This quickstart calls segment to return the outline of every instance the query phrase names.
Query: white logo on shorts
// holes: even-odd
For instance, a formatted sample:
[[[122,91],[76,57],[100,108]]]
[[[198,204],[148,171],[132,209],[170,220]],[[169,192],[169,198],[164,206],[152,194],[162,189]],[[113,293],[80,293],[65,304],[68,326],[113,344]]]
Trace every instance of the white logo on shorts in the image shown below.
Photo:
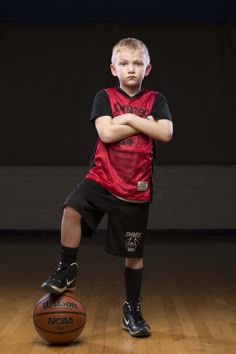
[[[148,188],[148,182],[146,181],[138,181],[137,184],[137,190],[140,191],[146,191]]]
[[[140,232],[126,232],[125,237],[126,237],[126,241],[125,242],[126,248],[128,252],[135,252],[140,242],[141,236],[142,238],[142,233]]]

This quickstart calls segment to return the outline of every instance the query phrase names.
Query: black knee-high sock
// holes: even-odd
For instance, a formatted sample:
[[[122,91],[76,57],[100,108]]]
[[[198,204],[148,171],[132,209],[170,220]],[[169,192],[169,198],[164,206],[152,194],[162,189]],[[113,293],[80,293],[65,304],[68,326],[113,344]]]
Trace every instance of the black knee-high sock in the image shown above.
[[[70,265],[72,263],[76,262],[78,251],[79,248],[78,247],[74,248],[68,247],[62,245],[61,248],[61,262],[64,264]]]
[[[142,282],[143,269],[134,269],[126,267],[125,268],[125,279],[126,297],[126,301],[137,304],[140,300],[140,297]]]

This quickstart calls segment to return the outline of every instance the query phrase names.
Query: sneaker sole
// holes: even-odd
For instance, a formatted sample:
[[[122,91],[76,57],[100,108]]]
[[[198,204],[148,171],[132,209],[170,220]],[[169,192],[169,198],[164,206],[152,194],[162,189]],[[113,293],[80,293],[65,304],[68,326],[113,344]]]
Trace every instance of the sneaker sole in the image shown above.
[[[62,294],[67,291],[72,292],[76,290],[76,286],[68,288],[66,287],[62,288],[62,289],[57,287],[51,286],[47,284],[43,284],[41,287],[46,291],[53,294]]]
[[[150,331],[146,331],[132,332],[123,322],[122,327],[123,329],[129,332],[131,336],[138,337],[147,337],[151,335],[151,332]]]

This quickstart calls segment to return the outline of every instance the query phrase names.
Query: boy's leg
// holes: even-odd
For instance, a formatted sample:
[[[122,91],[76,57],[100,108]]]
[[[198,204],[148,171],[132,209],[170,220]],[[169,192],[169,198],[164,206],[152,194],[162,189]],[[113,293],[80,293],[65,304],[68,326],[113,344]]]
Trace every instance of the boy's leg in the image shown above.
[[[125,258],[125,280],[126,296],[126,300],[123,306],[123,328],[129,331],[129,333],[133,336],[143,337],[151,335],[151,329],[147,322],[143,319],[140,304],[141,298],[140,296],[142,283],[143,265],[143,258]]]
[[[91,236],[104,215],[104,207],[101,211],[101,207],[106,201],[107,192],[97,183],[89,179],[83,179],[67,197],[64,203],[64,209],[61,227],[61,259],[57,271],[53,274],[42,284],[42,288],[49,292],[57,294],[61,294],[66,291],[74,291],[76,287],[76,283],[78,270],[78,265],[76,260],[82,234],[87,237]],[[80,210],[83,211],[83,218],[81,217]]]
[[[69,206],[66,206],[64,209],[61,228],[61,257],[58,268],[55,273],[50,276],[42,285],[42,288],[51,293],[60,294],[66,291],[74,291],[76,287],[76,281],[78,270],[78,265],[76,261],[80,242],[81,238],[81,216],[76,210]]]
[[[141,288],[142,284],[143,266],[143,258],[126,258],[125,261],[125,283],[126,297],[126,301],[133,303],[138,303],[140,300]]]
[[[61,244],[69,248],[78,248],[81,240],[81,217],[79,213],[73,208],[67,205],[64,209],[61,226]]]
[[[107,236],[106,251],[112,254],[120,256],[125,258],[125,268],[124,273],[125,277],[126,299],[123,305],[123,328],[129,331],[132,336],[149,336],[151,331],[150,327],[142,316],[140,304],[140,295],[142,282],[143,264],[144,239],[148,221],[149,203],[129,203],[119,200],[118,202],[113,195],[113,204],[111,206],[111,211],[108,218],[108,231]]]

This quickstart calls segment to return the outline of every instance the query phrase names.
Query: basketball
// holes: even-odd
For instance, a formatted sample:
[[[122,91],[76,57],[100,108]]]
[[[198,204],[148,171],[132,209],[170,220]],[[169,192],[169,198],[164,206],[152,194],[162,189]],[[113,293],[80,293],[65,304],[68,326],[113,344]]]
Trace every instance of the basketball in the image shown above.
[[[76,339],[83,331],[86,321],[86,309],[76,296],[70,292],[65,292],[63,295],[47,294],[40,298],[36,304],[33,313],[33,320],[35,328],[40,337],[49,343],[60,344],[64,344],[69,343]]]

